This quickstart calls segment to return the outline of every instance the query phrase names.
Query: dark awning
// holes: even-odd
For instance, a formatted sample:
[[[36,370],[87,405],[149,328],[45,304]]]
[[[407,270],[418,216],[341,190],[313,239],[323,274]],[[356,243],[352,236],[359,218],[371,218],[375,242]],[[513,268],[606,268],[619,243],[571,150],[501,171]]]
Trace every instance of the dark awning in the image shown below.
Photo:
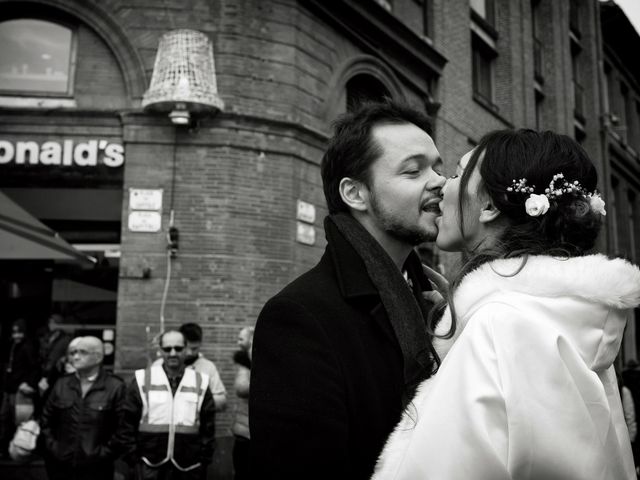
[[[0,260],[74,260],[82,262],[94,262],[94,259],[75,249],[56,233],[46,226],[0,191]]]

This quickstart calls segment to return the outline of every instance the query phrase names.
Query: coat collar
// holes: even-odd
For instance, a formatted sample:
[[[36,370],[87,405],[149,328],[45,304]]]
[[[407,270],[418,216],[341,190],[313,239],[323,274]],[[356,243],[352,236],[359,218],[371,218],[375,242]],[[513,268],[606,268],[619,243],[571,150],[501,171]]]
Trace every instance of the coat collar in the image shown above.
[[[328,244],[326,253],[332,261],[340,290],[344,298],[350,298],[370,296],[379,297],[379,293],[369,277],[364,263],[355,250],[331,222],[325,222],[325,231]],[[408,276],[412,283],[414,292],[421,291],[428,291],[432,289],[427,277],[423,273],[419,257],[415,251],[411,251],[404,265],[404,269],[408,272]]]
[[[618,309],[635,308],[640,302],[640,271],[637,267],[622,259],[610,259],[601,253],[579,257],[559,258],[544,255],[527,257],[526,261],[523,257],[494,260],[469,273],[462,281],[455,294],[454,299],[458,315],[462,316],[490,294],[496,292],[517,292],[542,297],[556,297],[568,296]]]
[[[101,366],[95,379],[89,391],[105,389],[106,376],[107,374],[103,366]],[[69,375],[72,377],[70,386],[79,392],[81,392],[80,380],[76,372]]]
[[[544,255],[494,260],[483,265],[466,275],[455,292],[453,300],[455,305],[457,322],[454,336],[449,339],[435,338],[433,345],[442,359],[464,329],[469,317],[481,306],[492,299],[500,298],[504,300],[513,294],[520,295],[519,305],[528,311],[547,310],[552,303],[556,306],[559,299],[565,299],[564,310],[554,311],[554,318],[566,324],[575,324],[576,332],[582,332],[580,326],[599,325],[601,332],[595,339],[620,339],[624,328],[624,310],[637,307],[640,302],[640,268],[622,259],[610,259],[601,253],[579,257],[559,258]],[[443,335],[450,329],[451,313],[448,307],[436,329],[437,335]],[[614,315],[622,317],[620,321],[611,320]],[[580,317],[576,318],[575,311],[581,311]],[[601,315],[611,310],[611,315]],[[528,303],[522,303],[526,296]],[[582,336],[580,342],[585,344]],[[608,343],[615,345],[613,340]]]

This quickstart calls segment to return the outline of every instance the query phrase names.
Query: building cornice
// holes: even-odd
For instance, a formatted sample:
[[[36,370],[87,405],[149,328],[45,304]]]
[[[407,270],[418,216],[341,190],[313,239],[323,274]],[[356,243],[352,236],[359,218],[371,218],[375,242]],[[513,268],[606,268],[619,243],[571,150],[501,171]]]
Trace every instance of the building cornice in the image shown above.
[[[392,69],[397,76],[425,95],[429,95],[429,80],[441,76],[447,59],[427,41],[408,27],[399,19],[374,2],[359,0],[338,0],[331,2],[320,0],[301,0],[300,3],[345,35],[366,53],[382,60]]]

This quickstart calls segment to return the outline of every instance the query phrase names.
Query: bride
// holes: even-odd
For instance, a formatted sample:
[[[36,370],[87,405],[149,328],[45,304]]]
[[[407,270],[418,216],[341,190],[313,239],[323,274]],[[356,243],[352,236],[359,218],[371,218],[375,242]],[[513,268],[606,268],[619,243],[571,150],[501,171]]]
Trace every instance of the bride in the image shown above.
[[[446,334],[452,324],[455,328],[454,339],[439,338],[437,349],[443,361],[436,376],[422,384],[387,443],[376,468],[374,479],[439,480],[460,479],[491,480],[514,479],[575,480],[635,479],[635,472],[613,366],[620,347],[627,316],[640,302],[640,269],[623,260],[588,253],[594,246],[606,207],[596,190],[597,172],[584,150],[571,138],[550,132],[504,130],[487,134],[476,148],[460,159],[459,176],[451,177],[444,188],[437,244],[442,250],[467,252],[468,261],[451,285],[448,306],[439,329]]]

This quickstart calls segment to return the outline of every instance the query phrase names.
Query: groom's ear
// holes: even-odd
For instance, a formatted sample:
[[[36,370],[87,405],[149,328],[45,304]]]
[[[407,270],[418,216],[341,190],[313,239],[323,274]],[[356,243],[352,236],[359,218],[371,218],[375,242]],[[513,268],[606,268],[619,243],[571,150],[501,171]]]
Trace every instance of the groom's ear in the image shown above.
[[[357,211],[365,211],[367,208],[367,198],[368,192],[365,185],[361,182],[345,176],[340,182],[339,187],[339,193],[344,203],[349,207]]]
[[[492,200],[488,199],[484,203],[480,212],[479,221],[481,223],[489,223],[495,220],[499,217],[501,213],[499,209],[495,206]]]

